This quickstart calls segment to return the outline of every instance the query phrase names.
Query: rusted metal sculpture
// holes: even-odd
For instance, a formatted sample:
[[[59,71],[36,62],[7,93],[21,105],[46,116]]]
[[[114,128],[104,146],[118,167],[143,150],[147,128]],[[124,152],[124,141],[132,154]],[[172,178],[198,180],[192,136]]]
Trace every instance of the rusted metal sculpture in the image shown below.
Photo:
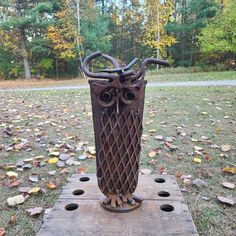
[[[83,71],[89,77],[99,79],[93,80],[89,80],[91,91],[92,107],[95,137],[96,155],[97,177],[99,188],[106,197],[101,201],[101,205],[108,210],[119,212],[125,212],[138,208],[142,202],[142,197],[134,193],[138,183],[139,165],[139,161],[141,146],[142,125],[144,102],[146,81],[144,79],[145,72],[148,64],[152,63],[167,66],[170,64],[166,61],[150,58],[146,59],[142,62],[140,71],[129,70],[138,61],[135,59],[125,67],[120,67],[116,60],[112,57],[96,51],[85,59],[83,65]],[[89,70],[89,65],[91,61],[100,56],[112,63],[114,69],[105,69],[98,73],[94,73]]]

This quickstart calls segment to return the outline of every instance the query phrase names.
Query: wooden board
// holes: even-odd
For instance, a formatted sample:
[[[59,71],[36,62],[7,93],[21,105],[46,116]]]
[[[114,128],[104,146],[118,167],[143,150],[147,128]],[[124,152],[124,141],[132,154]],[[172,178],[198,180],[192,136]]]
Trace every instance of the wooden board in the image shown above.
[[[55,236],[99,235],[103,236],[114,235],[124,236],[165,235],[179,235],[183,236],[198,235],[190,213],[184,201],[182,194],[174,177],[167,175],[158,175],[140,176],[137,191],[144,199],[142,206],[136,210],[126,213],[116,213],[107,211],[101,207],[99,199],[102,196],[98,188],[95,175],[73,175],[69,180],[62,193],[52,210],[48,215],[37,236]],[[164,183],[155,182],[156,179],[164,179]],[[85,177],[90,179],[85,182],[79,180]],[[165,195],[171,195],[162,197],[157,194],[161,192]],[[82,195],[74,195],[73,192],[78,193]],[[73,206],[77,206],[77,209],[73,210]]]

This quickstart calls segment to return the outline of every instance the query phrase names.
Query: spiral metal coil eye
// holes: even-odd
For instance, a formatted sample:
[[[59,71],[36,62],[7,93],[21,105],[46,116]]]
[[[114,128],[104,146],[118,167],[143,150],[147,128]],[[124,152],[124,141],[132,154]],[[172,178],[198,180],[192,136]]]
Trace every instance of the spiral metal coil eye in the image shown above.
[[[135,99],[135,95],[129,90],[125,90],[124,93],[124,95],[123,95],[125,99],[130,101]]]
[[[106,102],[104,103],[108,103],[112,101],[112,93],[111,93],[107,91],[106,91],[102,93],[101,93],[100,97],[101,101]]]

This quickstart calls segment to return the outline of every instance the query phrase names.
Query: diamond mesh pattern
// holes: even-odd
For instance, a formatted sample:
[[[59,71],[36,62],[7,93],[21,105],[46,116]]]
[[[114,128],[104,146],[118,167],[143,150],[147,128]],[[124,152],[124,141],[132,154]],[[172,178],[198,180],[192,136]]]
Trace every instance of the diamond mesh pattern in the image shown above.
[[[107,111],[104,111],[101,116],[101,121],[102,131],[99,138],[101,149],[97,156],[97,173],[99,189],[107,196],[110,194],[122,194],[133,193],[136,188],[138,180],[139,162],[139,157],[141,148],[140,143],[141,142],[142,126],[140,116],[141,115],[134,111],[124,111],[119,114],[113,111],[110,115]]]

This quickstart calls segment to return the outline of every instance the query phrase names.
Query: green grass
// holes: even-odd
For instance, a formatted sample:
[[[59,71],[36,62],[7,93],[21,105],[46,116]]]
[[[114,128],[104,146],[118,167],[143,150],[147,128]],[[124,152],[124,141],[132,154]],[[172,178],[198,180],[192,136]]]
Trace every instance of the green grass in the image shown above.
[[[208,182],[209,188],[197,188],[192,185],[184,195],[185,200],[191,212],[200,235],[220,235],[233,236],[235,231],[235,207],[224,205],[218,202],[217,196],[227,196],[236,197],[235,190],[224,189],[221,185],[222,181],[235,182],[235,176],[223,173],[222,168],[231,164],[235,165],[235,150],[228,151],[225,157],[220,157],[221,150],[209,148],[210,143],[204,142],[192,142],[191,138],[199,139],[203,135],[208,136],[214,145],[228,144],[235,145],[236,131],[235,127],[236,101],[236,93],[234,88],[226,87],[212,88],[164,88],[147,88],[145,104],[144,125],[144,133],[146,137],[142,144],[141,163],[140,168],[147,168],[152,169],[153,173],[159,173],[163,170],[169,174],[177,176],[180,187],[183,188],[183,181],[178,178],[182,174],[192,174],[192,179],[201,178]],[[47,150],[60,141],[76,146],[80,142],[88,142],[88,146],[94,146],[92,121],[89,90],[84,89],[75,91],[63,91],[0,93],[0,104],[1,108],[0,119],[0,130],[5,125],[11,126],[14,133],[12,137],[4,138],[0,131],[0,144],[11,144],[14,137],[29,139],[32,148],[31,152],[0,151],[0,164],[11,163],[28,158],[43,155],[47,160],[48,154]],[[9,207],[6,203],[7,198],[19,194],[18,188],[11,188],[4,186],[9,180],[4,177],[6,170],[0,168],[0,224],[0,228],[6,228],[8,235],[35,235],[42,222],[43,214],[35,218],[30,217],[25,210],[32,207],[43,206],[44,209],[51,208],[56,201],[68,176],[78,171],[79,167],[67,167],[69,174],[60,174],[59,169],[53,165],[46,164],[43,168],[35,167],[28,171],[16,171],[23,182],[20,186],[39,186],[46,189],[46,193],[33,194],[25,203],[16,207]],[[170,152],[161,141],[154,140],[156,135],[175,136],[176,140],[173,144],[178,146],[178,151]],[[203,146],[204,154],[201,164],[193,163],[193,146]],[[39,130],[46,133],[48,140],[45,147],[37,147],[36,134]],[[153,148],[160,148],[162,154],[155,156],[157,163],[153,165],[149,164],[148,151]],[[95,173],[95,159],[88,159],[81,162],[81,166],[85,167],[88,173]],[[32,184],[28,181],[28,177],[31,172],[38,173],[41,178],[38,183]],[[48,190],[46,186],[49,180],[57,183],[57,190]],[[177,133],[180,129],[188,134],[184,137],[180,137]],[[52,176],[47,175],[49,170],[57,170],[56,175]],[[15,214],[17,223],[9,223],[10,218]],[[202,196],[209,197],[209,201],[202,200]],[[205,158],[207,153],[211,158],[208,162]],[[75,152],[76,158],[83,152]],[[69,136],[76,136],[76,139],[68,139]],[[207,112],[207,115],[202,115],[201,112]],[[157,131],[153,133],[149,133],[153,129]],[[56,126],[51,124],[56,122]]]
[[[200,81],[219,80],[236,80],[236,71],[213,72],[194,72],[186,71],[188,72],[182,71],[178,71],[178,68],[175,68],[171,69],[163,69],[159,71],[152,71],[147,73],[146,79],[151,82],[163,82],[184,81]]]

